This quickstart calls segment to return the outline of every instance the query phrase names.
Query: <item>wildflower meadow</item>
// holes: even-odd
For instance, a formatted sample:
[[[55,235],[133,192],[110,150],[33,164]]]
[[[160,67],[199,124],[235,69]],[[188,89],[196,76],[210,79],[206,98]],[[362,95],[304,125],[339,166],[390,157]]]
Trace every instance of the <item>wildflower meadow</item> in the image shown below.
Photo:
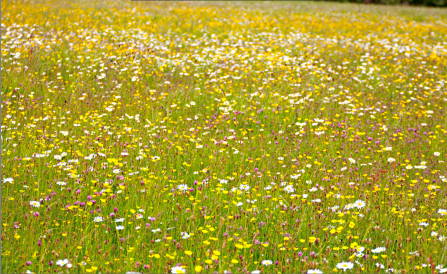
[[[447,10],[438,8],[376,6],[319,2],[251,2],[53,1],[1,1],[1,273],[442,273],[447,272],[447,135]]]

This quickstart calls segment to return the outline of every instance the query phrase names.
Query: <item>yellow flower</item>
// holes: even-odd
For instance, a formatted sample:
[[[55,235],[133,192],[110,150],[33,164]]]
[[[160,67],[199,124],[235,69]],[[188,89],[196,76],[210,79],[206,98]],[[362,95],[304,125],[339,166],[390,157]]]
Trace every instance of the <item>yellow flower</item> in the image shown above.
[[[196,272],[201,272],[202,270],[202,266],[196,266],[195,269]]]
[[[236,264],[240,261],[237,261],[239,260],[233,259],[232,258],[231,263]]]
[[[190,256],[194,253],[193,252],[188,250],[184,252],[186,255]]]
[[[316,237],[310,237],[309,239],[309,243],[314,243],[316,241]]]

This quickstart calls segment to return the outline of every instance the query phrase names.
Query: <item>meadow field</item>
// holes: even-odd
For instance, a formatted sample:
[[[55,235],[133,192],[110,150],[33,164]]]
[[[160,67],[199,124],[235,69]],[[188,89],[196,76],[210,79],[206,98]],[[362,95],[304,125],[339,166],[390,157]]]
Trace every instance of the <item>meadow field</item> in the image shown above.
[[[447,273],[447,117],[447,9],[310,2],[155,2],[109,1],[3,1],[1,7],[1,273],[422,273]]]

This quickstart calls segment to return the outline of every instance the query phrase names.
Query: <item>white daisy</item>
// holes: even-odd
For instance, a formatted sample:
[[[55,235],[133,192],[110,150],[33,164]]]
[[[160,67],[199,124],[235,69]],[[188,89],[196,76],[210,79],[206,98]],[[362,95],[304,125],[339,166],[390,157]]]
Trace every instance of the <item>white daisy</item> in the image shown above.
[[[346,271],[348,269],[352,269],[354,266],[354,264],[350,262],[341,262],[343,263],[339,263],[335,266],[339,269],[343,269],[341,270]]]
[[[39,208],[40,206],[40,202],[36,201],[30,201],[30,204],[31,206]]]
[[[98,216],[100,217],[95,217],[93,221],[96,222],[102,222],[103,221],[103,217],[102,217]]]

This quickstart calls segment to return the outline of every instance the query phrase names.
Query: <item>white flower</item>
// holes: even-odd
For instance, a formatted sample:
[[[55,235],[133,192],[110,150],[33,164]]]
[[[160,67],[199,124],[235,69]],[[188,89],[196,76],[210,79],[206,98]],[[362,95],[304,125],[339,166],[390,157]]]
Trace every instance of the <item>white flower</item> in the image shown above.
[[[360,209],[364,207],[366,206],[364,205],[366,205],[364,201],[360,200],[356,200],[358,201],[355,201],[353,205],[357,208]]]
[[[192,102],[191,100],[190,105],[194,106],[196,104],[193,100]]]
[[[447,210],[443,209],[440,209],[436,212],[442,215],[447,215]]]
[[[439,155],[440,157],[440,153],[438,152],[434,152],[434,156],[438,157]]]
[[[250,186],[243,184],[241,184],[239,188],[241,190],[243,190],[248,191],[250,188]]]
[[[254,274],[260,274],[260,270],[255,270],[250,273]]]
[[[445,241],[446,237],[445,236],[441,236],[437,239],[440,241]]]
[[[159,232],[161,232],[161,229],[159,228],[155,229],[152,229],[153,234],[154,233]]]
[[[103,217],[95,217],[93,221],[96,222],[102,222],[103,221]]]
[[[354,266],[354,264],[350,262],[341,262],[343,263],[339,263],[335,266],[339,269],[343,269],[341,270],[346,271],[348,269],[352,269]]]
[[[119,218],[121,219],[116,219],[115,222],[122,222],[126,219],[124,218]]]
[[[118,169],[114,169],[113,172],[115,174],[117,174],[121,172],[122,171]]]
[[[116,229],[117,230],[123,230],[124,228],[124,226],[120,225],[121,226],[117,226]]]
[[[180,184],[182,185],[178,185],[177,188],[179,190],[184,191],[184,192],[188,190],[188,186],[185,184]]]
[[[307,274],[322,274],[324,273],[320,270],[316,269],[309,269],[307,272]]]
[[[386,147],[385,150],[388,151],[392,151],[392,147]]]
[[[422,222],[418,224],[421,226],[427,227],[429,224],[425,222]]]
[[[443,268],[439,270],[439,273],[446,273],[447,272],[447,268]]]
[[[30,204],[31,206],[39,208],[40,206],[40,202],[34,201],[30,201]]]
[[[364,251],[366,249],[362,246],[359,246],[355,248],[357,252],[361,252],[360,253]]]
[[[353,208],[355,206],[352,204],[347,204],[345,207],[345,209],[349,210]]]
[[[376,248],[370,251],[373,253],[378,253],[385,252],[386,250],[386,248],[384,247],[380,247]]]
[[[63,266],[69,263],[69,260],[67,259],[63,259],[65,260],[58,260],[56,263],[56,265]]]
[[[303,199],[306,199],[308,196],[308,194],[304,194],[302,195]]]
[[[182,239],[186,239],[190,237],[190,235],[186,232],[181,232],[182,238]]]
[[[243,205],[243,203],[242,202],[238,202],[236,205],[237,207],[238,205],[238,207]]]
[[[173,267],[171,270],[171,273],[186,273],[186,270],[184,268],[180,266],[175,266],[177,267]]]
[[[66,185],[66,183],[61,181],[55,183],[59,185],[61,186]]]
[[[388,162],[390,163],[395,162],[395,159],[393,158],[388,158]]]
[[[316,192],[318,189],[316,187],[312,187],[314,188],[309,189],[309,192]]]
[[[3,183],[11,183],[12,185],[13,180],[14,182],[13,178],[4,178],[3,181]]]
[[[340,206],[335,206],[331,208],[330,208],[334,213],[339,207]]]
[[[407,169],[409,170],[413,168],[413,166],[411,165],[407,165],[406,168]]]
[[[288,193],[291,193],[295,191],[292,185],[289,185],[285,187],[284,190],[285,191]]]
[[[270,260],[263,260],[262,263],[263,265],[268,266],[272,264],[273,262]]]
[[[61,131],[60,133],[65,136],[67,136],[69,132],[67,131]]]
[[[431,236],[435,237],[438,236],[438,233],[434,231],[432,231],[431,234]]]
[[[351,164],[353,164],[357,162],[352,158],[350,158],[348,159]]]

